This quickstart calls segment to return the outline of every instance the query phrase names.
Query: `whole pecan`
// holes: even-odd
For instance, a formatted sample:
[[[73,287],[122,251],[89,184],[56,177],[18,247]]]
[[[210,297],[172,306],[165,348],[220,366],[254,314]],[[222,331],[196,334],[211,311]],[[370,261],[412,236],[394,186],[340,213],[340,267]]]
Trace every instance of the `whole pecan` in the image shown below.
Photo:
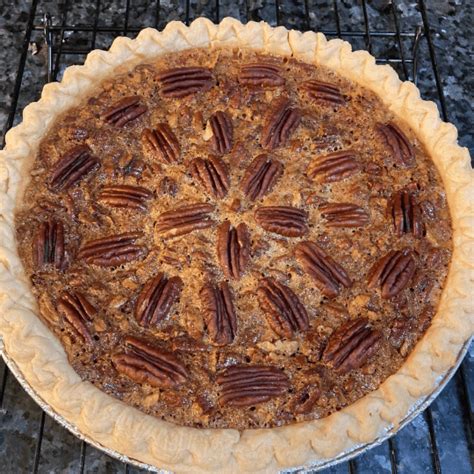
[[[353,151],[349,150],[342,150],[318,157],[310,163],[307,169],[307,174],[311,179],[323,182],[334,182],[342,180],[355,174],[361,170],[360,166]]]
[[[267,149],[274,149],[280,146],[284,146],[292,134],[296,129],[300,123],[301,115],[299,109],[292,107],[290,101],[284,100],[273,109],[268,116],[264,127],[262,131],[261,140],[262,146]]]
[[[270,206],[266,207],[260,207],[255,212],[255,219],[265,230],[289,237],[300,237],[308,232],[307,219],[308,215],[306,211],[290,206]]]
[[[415,163],[415,153],[412,145],[404,134],[399,128],[399,127],[392,122],[385,124],[379,124],[377,129],[384,138],[392,153],[392,157],[398,165],[405,167],[412,167]]]
[[[361,318],[356,320],[351,320],[345,323],[341,326],[331,335],[322,355],[322,361],[326,363],[340,373],[344,374],[354,369],[359,368],[364,365],[377,350],[379,347],[382,336],[381,332],[370,327],[366,318]]]
[[[369,223],[369,215],[363,208],[351,203],[328,203],[320,206],[321,215],[327,222],[327,227],[360,227]]]
[[[84,295],[78,292],[65,292],[58,301],[57,307],[59,311],[72,328],[75,334],[81,338],[83,342],[90,344],[93,342],[90,332],[87,325],[93,318],[97,312],[96,308],[90,303]]]
[[[346,271],[320,248],[315,242],[308,241],[298,243],[295,250],[296,257],[304,269],[314,280],[318,287],[325,296],[332,298],[338,295],[341,285],[347,288],[352,287],[352,282]]]
[[[232,120],[228,113],[221,111],[216,111],[210,118],[210,123],[213,134],[213,144],[217,153],[222,154],[230,152],[233,146],[233,127]]]
[[[283,395],[289,389],[289,384],[288,377],[279,368],[271,366],[253,365],[235,365],[225,369],[217,377],[217,382],[220,386],[221,390],[221,394],[219,398],[219,403],[224,406],[241,407],[246,407],[265,402],[273,398]]]
[[[168,279],[163,273],[159,273],[145,284],[138,297],[135,308],[135,318],[140,325],[146,327],[157,325],[161,321],[167,317],[175,303],[179,298],[183,285],[181,278],[176,276]]]
[[[199,182],[211,196],[222,199],[226,196],[230,185],[229,175],[227,167],[223,161],[219,158],[211,155],[208,159],[196,158],[190,164],[190,171],[195,180]]]
[[[242,190],[249,199],[253,201],[260,199],[270,192],[283,173],[283,166],[281,162],[272,158],[265,154],[258,155],[248,167],[244,175],[240,186]]]
[[[225,221],[219,226],[217,234],[217,256],[223,272],[226,277],[238,279],[242,276],[248,264],[250,256],[250,237],[246,223],[241,223],[235,228],[232,227],[229,221]]]
[[[237,332],[237,320],[230,288],[228,283],[224,281],[218,287],[208,283],[200,290],[200,297],[203,308],[204,318],[211,340],[217,345],[224,345],[232,343]]]
[[[405,249],[396,251],[391,251],[386,255],[374,264],[368,274],[368,285],[370,289],[376,286],[381,286],[381,296],[386,299],[396,296],[406,287],[414,275],[416,268],[413,252],[406,248]]]
[[[162,161],[169,164],[178,162],[180,159],[181,148],[177,138],[167,123],[160,123],[156,125],[155,129],[144,129],[141,136],[142,146],[145,153],[150,154],[153,158],[157,158]]]
[[[239,82],[245,85],[264,87],[268,88],[281,86],[285,84],[285,80],[281,75],[281,69],[275,65],[267,63],[251,63],[253,64],[248,64],[241,67],[239,77]]]
[[[143,235],[139,232],[130,232],[126,233],[113,235],[102,238],[89,241],[82,245],[78,253],[77,257],[84,260],[88,263],[100,266],[107,266],[112,267],[124,264],[144,257],[146,253],[146,248],[135,243],[138,238]]]
[[[188,372],[184,364],[174,355],[155,346],[151,345],[144,340],[129,336],[125,338],[126,352],[112,356],[112,360],[117,371],[139,384],[145,383],[158,388],[176,388],[183,384],[188,379]]]
[[[402,190],[394,193],[387,203],[387,214],[392,217],[393,222],[397,236],[401,236],[405,233],[412,233],[414,237],[418,238],[422,237],[424,228],[423,225],[420,208],[413,194],[406,190]]]
[[[309,80],[302,84],[302,88],[307,92],[309,97],[314,100],[318,100],[331,103],[340,105],[346,103],[346,98],[341,92],[339,88],[332,84],[320,81],[313,80]]]
[[[155,229],[158,234],[162,235],[166,238],[180,236],[198,230],[207,228],[213,225],[214,223],[209,214],[214,210],[214,206],[206,203],[198,203],[194,204],[181,206],[163,213],[159,216],[156,222]]]
[[[143,211],[147,209],[147,201],[154,195],[151,191],[144,187],[127,185],[111,185],[109,186],[104,186],[98,195],[98,200],[104,204],[112,207],[127,208],[143,210]]]
[[[92,155],[92,150],[86,145],[78,145],[69,150],[54,164],[50,180],[51,189],[55,191],[65,190],[84,178],[92,171],[98,168],[100,164],[97,158]]]
[[[33,249],[35,264],[39,269],[45,265],[52,265],[61,270],[65,260],[64,227],[62,222],[51,218],[47,221],[42,222],[40,225],[33,243]]]
[[[214,82],[211,70],[200,67],[182,67],[170,69],[161,73],[157,77],[162,85],[160,92],[164,97],[180,98],[200,91],[204,91],[210,89]]]
[[[121,99],[105,111],[102,116],[105,121],[117,127],[122,127],[144,114],[147,110],[147,106],[140,103],[141,97],[137,96],[132,96]]]
[[[293,291],[288,287],[277,281],[272,278],[265,278],[260,281],[257,292],[260,305],[266,315],[268,323],[275,333],[282,337],[292,338],[295,332],[308,330],[309,325],[309,321],[307,313],[303,305]]]

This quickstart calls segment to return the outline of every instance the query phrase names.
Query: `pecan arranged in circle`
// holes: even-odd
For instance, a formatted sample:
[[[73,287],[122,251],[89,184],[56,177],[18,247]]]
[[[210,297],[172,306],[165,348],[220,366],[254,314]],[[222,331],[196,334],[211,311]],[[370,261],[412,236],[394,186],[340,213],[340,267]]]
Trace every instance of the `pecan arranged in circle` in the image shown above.
[[[233,127],[232,120],[228,113],[221,111],[216,111],[210,118],[210,123],[213,134],[213,144],[217,153],[222,154],[228,153],[233,148]]]
[[[144,152],[151,155],[152,158],[157,158],[166,163],[174,163],[179,162],[181,150],[179,142],[177,138],[167,123],[158,123],[154,130],[149,129],[145,129],[142,133],[141,139]]]
[[[416,201],[414,195],[410,192],[406,190],[402,190],[394,193],[387,203],[387,213],[393,220],[395,230],[398,236],[401,236],[405,233],[411,233],[414,237],[419,238],[423,236],[424,229],[422,219],[420,207]]]
[[[98,196],[98,200],[104,204],[112,207],[136,209],[144,211],[147,209],[147,201],[154,195],[151,191],[144,187],[127,185],[112,185],[108,186],[104,186]]]
[[[403,167],[412,167],[415,163],[415,153],[412,145],[398,126],[392,122],[387,124],[379,124],[378,130],[384,138],[392,153],[393,158],[397,164]]]
[[[246,223],[241,223],[235,228],[232,227],[229,221],[226,221],[219,226],[217,234],[217,256],[223,272],[226,277],[238,279],[242,276],[248,264],[250,256],[250,237]]]
[[[210,70],[200,67],[183,67],[170,69],[161,73],[157,77],[162,85],[160,91],[163,96],[173,98],[180,98],[201,91],[209,90],[213,85],[214,82],[212,74]]]
[[[330,337],[322,356],[322,361],[326,363],[340,373],[344,374],[354,369],[362,367],[375,353],[378,350],[382,336],[381,332],[370,327],[366,318],[362,318],[355,320],[351,320],[345,323],[336,330]]]
[[[58,301],[57,307],[59,312],[64,316],[64,318],[69,324],[75,334],[80,337],[83,342],[90,344],[93,342],[90,332],[87,325],[93,318],[97,312],[96,308],[90,303],[84,295],[78,292],[71,293],[65,292]]]
[[[283,173],[283,165],[279,161],[272,158],[265,154],[258,155],[248,167],[241,182],[241,189],[250,200],[254,201],[260,199],[270,192]]]
[[[301,114],[299,109],[292,107],[290,102],[288,100],[284,100],[271,112],[267,118],[266,123],[262,131],[261,140],[262,146],[267,149],[274,149],[280,146],[285,146],[290,137],[299,125],[301,118]]]
[[[307,313],[303,305],[293,291],[288,287],[277,281],[272,278],[265,278],[261,280],[257,291],[260,305],[267,317],[267,321],[275,333],[282,337],[291,338],[295,332],[308,330],[309,325],[309,321]]]
[[[129,232],[121,234],[109,236],[102,238],[89,241],[82,245],[77,255],[78,259],[82,259],[89,263],[99,266],[105,266],[112,267],[128,263],[135,260],[143,258],[146,254],[147,250],[144,246],[134,243],[143,235],[139,232]]]
[[[321,215],[327,222],[327,227],[360,227],[369,223],[369,215],[363,208],[351,203],[328,203],[320,206]]]
[[[242,66],[240,70],[239,81],[241,84],[253,86],[266,87],[268,88],[281,86],[285,84],[284,78],[280,75],[281,69],[275,65],[267,63],[253,63]]]
[[[163,213],[157,218],[155,229],[158,234],[166,238],[174,237],[186,234],[198,230],[207,228],[212,226],[214,222],[211,218],[210,214],[214,209],[213,205],[205,203],[198,203],[194,204],[181,206]]]
[[[237,320],[230,288],[228,282],[222,282],[218,287],[208,283],[200,290],[200,297],[204,312],[204,318],[211,340],[217,345],[224,345],[232,343],[237,332]]]
[[[88,145],[79,145],[72,148],[66,153],[54,164],[51,176],[50,183],[51,189],[55,191],[65,190],[84,178],[93,170],[97,169],[100,165],[98,159],[92,155],[92,151]]]
[[[41,223],[35,237],[33,251],[35,264],[39,269],[45,265],[52,265],[60,270],[63,266],[65,261],[64,227],[62,222],[54,219],[50,219]]]
[[[226,196],[230,185],[229,175],[227,167],[223,161],[219,158],[211,155],[208,159],[196,158],[190,164],[190,170],[192,175],[204,188],[211,196],[222,199]]]
[[[346,103],[346,98],[341,92],[339,88],[332,84],[320,81],[310,80],[303,83],[302,87],[307,93],[310,98],[314,100],[318,100],[329,103],[341,105]]]
[[[308,232],[307,219],[308,215],[306,211],[290,206],[270,206],[268,207],[260,207],[255,212],[255,219],[265,230],[289,237],[298,237],[302,236]]]
[[[120,100],[109,108],[103,113],[103,118],[106,122],[118,127],[122,127],[144,114],[147,110],[147,106],[140,103],[141,98],[138,96],[131,96]]]
[[[353,151],[349,150],[342,150],[318,157],[309,164],[307,171],[308,177],[314,180],[326,183],[340,181],[353,175],[360,171],[360,166]]]
[[[377,286],[381,286],[381,294],[382,298],[388,299],[398,295],[408,284],[412,278],[416,270],[416,266],[412,251],[408,249],[391,251],[381,259],[374,264],[368,274],[368,284],[369,288],[373,288]]]
[[[289,383],[288,378],[278,367],[257,365],[235,365],[226,369],[216,377],[221,389],[221,394],[219,400],[220,404],[225,406],[240,407],[246,407],[265,402],[284,394],[289,389]]]
[[[315,242],[308,241],[298,243],[295,250],[295,256],[309,276],[311,276],[322,293],[329,298],[333,298],[339,294],[340,286],[348,288],[352,286],[352,282],[346,271],[319,247]]]
[[[168,279],[163,273],[160,273],[148,281],[143,288],[138,297],[135,308],[135,318],[140,325],[145,327],[154,326],[167,317],[175,303],[179,298],[183,285],[181,278],[176,276]]]
[[[151,345],[144,340],[129,336],[125,338],[126,352],[112,356],[112,360],[117,371],[137,383],[145,383],[157,388],[176,388],[183,384],[188,379],[188,372],[184,364],[174,355],[157,347]]]

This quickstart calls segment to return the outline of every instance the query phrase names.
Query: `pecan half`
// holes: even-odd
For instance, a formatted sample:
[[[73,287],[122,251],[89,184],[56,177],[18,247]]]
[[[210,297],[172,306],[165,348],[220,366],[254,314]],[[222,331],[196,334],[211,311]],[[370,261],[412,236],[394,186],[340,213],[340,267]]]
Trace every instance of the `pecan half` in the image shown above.
[[[266,63],[251,63],[253,64],[248,64],[241,67],[239,77],[239,82],[245,85],[264,87],[268,87],[268,88],[281,86],[285,84],[284,78],[280,75],[281,69],[275,65]]]
[[[130,336],[125,338],[126,352],[112,356],[112,360],[117,371],[139,384],[147,383],[152,386],[160,388],[175,388],[183,384],[188,379],[188,372],[185,366],[176,356],[157,347],[149,344],[146,341]]]
[[[309,321],[307,313],[303,305],[293,291],[288,287],[277,281],[272,278],[265,278],[260,281],[257,292],[260,305],[266,315],[268,323],[275,333],[282,337],[292,338],[295,332],[308,330],[309,325]]]
[[[274,110],[273,109],[267,118],[265,125],[262,131],[261,140],[262,146],[267,149],[274,149],[280,146],[284,146],[292,134],[296,129],[300,122],[301,116],[299,109],[291,107],[291,103],[287,100],[283,100]]]
[[[363,208],[351,203],[328,203],[320,206],[321,215],[327,222],[327,227],[360,227],[369,223],[369,215]]]
[[[330,337],[326,347],[322,355],[322,361],[326,363],[338,372],[343,374],[355,369],[359,368],[365,364],[371,356],[375,354],[379,346],[382,336],[381,332],[370,327],[366,318],[361,318],[356,320],[351,320],[345,323],[336,330]]]
[[[155,229],[158,234],[162,235],[166,238],[180,236],[198,230],[207,228],[213,225],[214,223],[209,214],[214,210],[214,206],[206,203],[196,203],[179,207],[163,213],[159,216],[156,222]]]
[[[318,100],[330,103],[335,104],[341,105],[346,103],[346,98],[341,92],[339,88],[332,84],[320,81],[313,80],[309,80],[302,84],[302,88],[307,92],[309,97],[314,100]]]
[[[308,215],[306,211],[290,206],[270,206],[266,207],[260,207],[255,212],[255,219],[265,230],[289,237],[300,237],[308,232],[307,219]]]
[[[408,284],[412,278],[416,270],[416,266],[413,254],[410,250],[406,249],[395,251],[391,251],[386,255],[374,264],[368,274],[368,287],[373,289],[376,285],[381,287],[381,295],[383,299],[388,299],[398,295]]]
[[[183,67],[170,69],[161,73],[157,77],[162,84],[161,93],[164,97],[179,98],[201,91],[209,90],[213,84],[213,77],[211,71],[207,69],[199,67]]]
[[[119,234],[89,241],[82,245],[78,253],[77,257],[84,260],[88,263],[100,266],[109,266],[111,267],[121,265],[144,257],[146,253],[146,248],[135,243],[138,238],[142,235],[140,232],[129,232],[127,233]]]
[[[237,330],[237,320],[230,288],[228,282],[222,282],[219,287],[207,284],[201,289],[200,296],[204,313],[204,318],[211,340],[217,345],[224,345],[232,343],[235,337]]]
[[[210,117],[210,123],[213,134],[213,144],[216,151],[220,154],[228,153],[233,148],[233,127],[232,120],[228,113],[222,111],[218,111]]]
[[[307,176],[312,179],[323,182],[334,182],[342,180],[355,174],[361,170],[360,166],[356,159],[355,153],[350,150],[342,150],[318,157],[310,163],[307,169]]]
[[[394,193],[387,203],[387,214],[392,217],[397,236],[401,236],[405,233],[412,233],[414,237],[418,238],[422,237],[424,229],[422,219],[420,207],[416,201],[413,194],[406,190],[402,190]]]
[[[283,173],[283,166],[281,162],[272,158],[265,154],[258,155],[248,167],[244,175],[240,186],[242,190],[249,199],[253,201],[260,199],[270,192]]]
[[[238,279],[242,276],[248,264],[250,256],[250,237],[246,223],[241,223],[235,228],[231,227],[230,221],[226,221],[219,226],[217,234],[217,256],[223,272],[226,277]]]
[[[60,270],[64,264],[65,258],[64,233],[64,227],[62,222],[54,219],[49,219],[49,220],[41,223],[33,243],[33,249],[35,264],[39,269],[45,265],[53,265]]]
[[[108,109],[106,109],[102,116],[105,121],[117,127],[122,127],[144,114],[147,110],[147,106],[140,103],[141,97],[137,96],[131,96],[120,100]]]
[[[398,126],[393,123],[386,124],[379,124],[377,128],[384,138],[392,153],[392,157],[398,165],[405,167],[412,167],[415,163],[415,153],[412,145],[407,138],[399,128]]]
[[[143,187],[127,185],[116,185],[114,186],[104,186],[98,195],[98,200],[104,204],[112,207],[127,208],[143,210],[143,211],[147,209],[147,201],[154,195],[151,191]]]
[[[309,241],[298,243],[295,250],[296,257],[305,271],[312,277],[318,287],[325,296],[332,298],[338,295],[341,285],[347,288],[352,287],[352,282],[346,271],[320,248],[316,243]]]
[[[135,317],[137,321],[141,326],[148,327],[157,324],[168,316],[172,307],[179,298],[183,285],[181,278],[176,276],[168,279],[163,273],[160,273],[148,281],[143,288],[138,297],[135,308]]]
[[[180,158],[180,154],[181,150],[179,142],[177,138],[167,123],[158,123],[154,130],[148,129],[144,129],[141,136],[142,146],[145,153],[150,154],[153,158],[157,158],[164,162],[169,164],[178,162]]]
[[[219,398],[219,403],[224,406],[241,407],[245,407],[268,401],[285,393],[289,387],[289,382],[287,376],[278,367],[255,365],[235,365],[226,369],[217,376],[217,382],[220,386],[221,390],[221,394]]]
[[[65,292],[58,301],[57,307],[59,312],[63,315],[64,319],[68,322],[75,334],[81,338],[83,342],[90,344],[93,342],[90,332],[86,324],[90,322],[97,312],[96,308],[90,303],[84,295],[78,292],[71,293]]]
[[[67,189],[84,178],[93,170],[97,169],[100,165],[98,159],[92,155],[92,150],[86,145],[79,145],[74,147],[67,152],[54,164],[50,180],[50,185],[53,191],[58,191]]]
[[[211,156],[207,159],[197,158],[190,163],[190,171],[195,180],[199,182],[211,196],[222,199],[226,196],[230,185],[229,175],[227,167],[223,161],[217,157]]]

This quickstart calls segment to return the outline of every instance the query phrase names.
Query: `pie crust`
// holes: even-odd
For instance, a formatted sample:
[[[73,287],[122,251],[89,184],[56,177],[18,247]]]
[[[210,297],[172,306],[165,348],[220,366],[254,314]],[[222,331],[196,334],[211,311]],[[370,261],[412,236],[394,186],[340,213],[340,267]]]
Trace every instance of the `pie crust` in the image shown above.
[[[474,311],[471,301],[474,260],[474,201],[469,152],[457,145],[457,132],[454,126],[441,122],[435,103],[420,100],[418,89],[410,82],[401,83],[391,66],[375,66],[375,59],[365,51],[352,52],[349,44],[340,40],[327,41],[321,33],[302,33],[253,22],[243,25],[237,20],[226,18],[218,26],[201,17],[188,27],[179,22],[172,22],[160,33],[152,29],[144,29],[136,39],[117,38],[108,52],[92,51],[83,66],[72,66],[66,70],[62,82],[45,85],[41,100],[25,108],[22,123],[7,133],[5,150],[0,152],[0,331],[6,353],[15,363],[31,388],[57,412],[87,436],[106,447],[147,464],[179,472],[269,472],[331,458],[360,444],[371,442],[385,430],[400,423],[418,399],[432,392],[442,377],[455,362],[463,344],[472,336],[474,325]],[[435,163],[444,183],[452,220],[454,249],[448,277],[433,323],[399,371],[390,377],[375,391],[340,411],[320,420],[304,422],[278,428],[240,431],[229,429],[200,429],[178,426],[149,416],[105,394],[87,382],[83,382],[72,368],[60,343],[37,316],[38,308],[17,253],[14,232],[14,211],[23,194],[39,143],[58,114],[80,103],[87,92],[92,91],[98,81],[129,70],[145,60],[161,54],[196,47],[211,48],[224,46],[247,48],[270,54],[293,57],[304,62],[323,65],[375,92],[392,112],[407,123],[419,138]]]

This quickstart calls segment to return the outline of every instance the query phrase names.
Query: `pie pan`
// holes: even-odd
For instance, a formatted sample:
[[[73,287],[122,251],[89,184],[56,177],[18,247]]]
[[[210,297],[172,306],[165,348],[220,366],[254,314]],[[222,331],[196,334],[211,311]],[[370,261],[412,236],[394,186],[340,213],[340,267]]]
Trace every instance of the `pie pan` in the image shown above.
[[[472,270],[474,263],[472,173],[468,151],[457,146],[457,133],[454,127],[441,121],[435,104],[421,100],[415,86],[409,82],[402,83],[390,66],[376,66],[374,58],[364,51],[352,52],[349,44],[339,40],[327,41],[322,34],[289,31],[282,27],[273,28],[264,23],[249,23],[245,26],[236,20],[225,19],[218,25],[199,18],[189,28],[178,22],[170,23],[161,33],[151,29],[143,30],[136,40],[118,38],[108,52],[96,51],[90,53],[84,66],[67,68],[61,83],[49,84],[44,88],[41,100],[25,109],[23,123],[8,132],[0,164],[0,334],[3,340],[3,355],[8,365],[38,403],[75,434],[121,459],[157,469],[161,468],[181,472],[272,472],[306,466],[325,466],[348,458],[381,442],[410,420],[436,396],[462,359],[473,331]],[[37,316],[37,307],[17,254],[14,233],[14,210],[22,195],[37,147],[52,120],[63,111],[77,104],[98,81],[127,70],[159,54],[187,49],[193,47],[240,47],[323,65],[375,92],[395,115],[405,120],[423,143],[442,177],[452,218],[454,249],[448,277],[433,323],[399,371],[387,379],[378,389],[344,409],[324,419],[278,428],[240,431],[229,429],[197,429],[178,426],[153,418],[110,397],[79,378],[70,365],[60,344]]]

